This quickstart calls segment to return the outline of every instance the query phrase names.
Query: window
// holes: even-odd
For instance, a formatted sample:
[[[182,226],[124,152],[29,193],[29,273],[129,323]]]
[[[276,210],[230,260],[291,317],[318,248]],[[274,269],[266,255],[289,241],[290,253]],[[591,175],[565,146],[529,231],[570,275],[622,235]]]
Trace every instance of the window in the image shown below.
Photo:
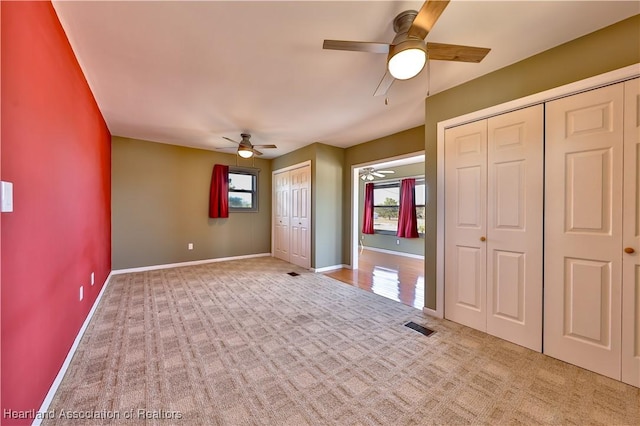
[[[234,212],[254,212],[258,211],[258,199],[257,195],[258,189],[257,181],[258,169],[249,169],[234,167],[229,167],[229,211]]]
[[[400,193],[400,181],[376,183],[374,183],[374,232],[378,234],[396,235],[398,227],[398,220]],[[425,233],[425,184],[424,179],[416,179],[415,195],[416,199],[416,211],[418,231],[421,235]]]

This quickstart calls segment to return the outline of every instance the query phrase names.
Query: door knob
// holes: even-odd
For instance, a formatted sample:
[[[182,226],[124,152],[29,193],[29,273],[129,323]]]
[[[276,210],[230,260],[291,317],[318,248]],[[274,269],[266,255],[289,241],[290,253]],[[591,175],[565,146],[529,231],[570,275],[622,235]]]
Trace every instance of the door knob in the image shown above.
[[[632,254],[636,251],[633,248],[629,247],[628,247],[624,249],[624,252],[628,254]]]
[[[486,237],[482,236],[480,237],[480,241],[484,242],[485,240],[486,242]]]

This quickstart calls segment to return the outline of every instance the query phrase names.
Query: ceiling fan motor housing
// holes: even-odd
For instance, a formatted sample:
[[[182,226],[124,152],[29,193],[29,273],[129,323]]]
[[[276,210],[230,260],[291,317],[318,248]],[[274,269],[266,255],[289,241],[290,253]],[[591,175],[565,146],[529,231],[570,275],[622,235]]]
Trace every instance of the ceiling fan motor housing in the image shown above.
[[[249,140],[251,137],[251,135],[247,133],[241,133],[241,137],[242,139],[240,143],[240,145],[251,146],[250,140]]]
[[[394,78],[402,80],[414,77],[421,71],[427,59],[426,44],[422,38],[411,36],[408,33],[414,20],[419,12],[412,10],[408,10],[401,13],[394,18],[393,25],[394,29],[397,33],[390,46],[387,59],[389,72],[393,75]],[[401,55],[404,59],[399,59]]]

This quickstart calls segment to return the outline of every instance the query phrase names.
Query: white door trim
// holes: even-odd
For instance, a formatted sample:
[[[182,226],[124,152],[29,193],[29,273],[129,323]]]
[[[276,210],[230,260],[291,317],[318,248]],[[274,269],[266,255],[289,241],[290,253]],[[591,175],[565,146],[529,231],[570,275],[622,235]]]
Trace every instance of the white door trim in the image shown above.
[[[445,215],[444,206],[444,132],[448,128],[497,115],[592,89],[606,85],[623,81],[640,76],[640,63],[619,69],[528,96],[439,122],[437,126],[437,178],[436,182],[437,194],[437,221],[436,286],[436,309],[429,312],[440,318],[444,318],[444,219]]]
[[[351,187],[352,191],[351,204],[351,261],[349,265],[350,269],[358,269],[359,253],[359,238],[360,230],[358,225],[360,221],[359,212],[359,172],[361,168],[366,167],[377,166],[384,163],[386,168],[391,166],[386,163],[408,159],[419,156],[424,156],[425,150],[396,156],[387,158],[383,158],[362,163],[355,164],[351,166]]]
[[[306,161],[289,166],[282,168],[273,170],[272,172],[272,176],[279,173],[288,171],[300,168],[307,166],[311,166],[312,161],[310,160],[306,160]]]

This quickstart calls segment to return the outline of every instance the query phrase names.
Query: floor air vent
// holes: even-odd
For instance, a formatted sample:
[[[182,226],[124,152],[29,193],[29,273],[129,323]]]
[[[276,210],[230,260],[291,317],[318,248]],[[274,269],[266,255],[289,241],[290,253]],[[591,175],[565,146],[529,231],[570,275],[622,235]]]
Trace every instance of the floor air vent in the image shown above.
[[[420,325],[416,323],[411,321],[411,322],[406,323],[405,326],[414,330],[426,336],[430,336],[431,334],[435,333],[435,331]]]
[[[290,272],[286,274],[289,274],[287,275],[294,276],[298,276],[301,274],[294,272]]]

